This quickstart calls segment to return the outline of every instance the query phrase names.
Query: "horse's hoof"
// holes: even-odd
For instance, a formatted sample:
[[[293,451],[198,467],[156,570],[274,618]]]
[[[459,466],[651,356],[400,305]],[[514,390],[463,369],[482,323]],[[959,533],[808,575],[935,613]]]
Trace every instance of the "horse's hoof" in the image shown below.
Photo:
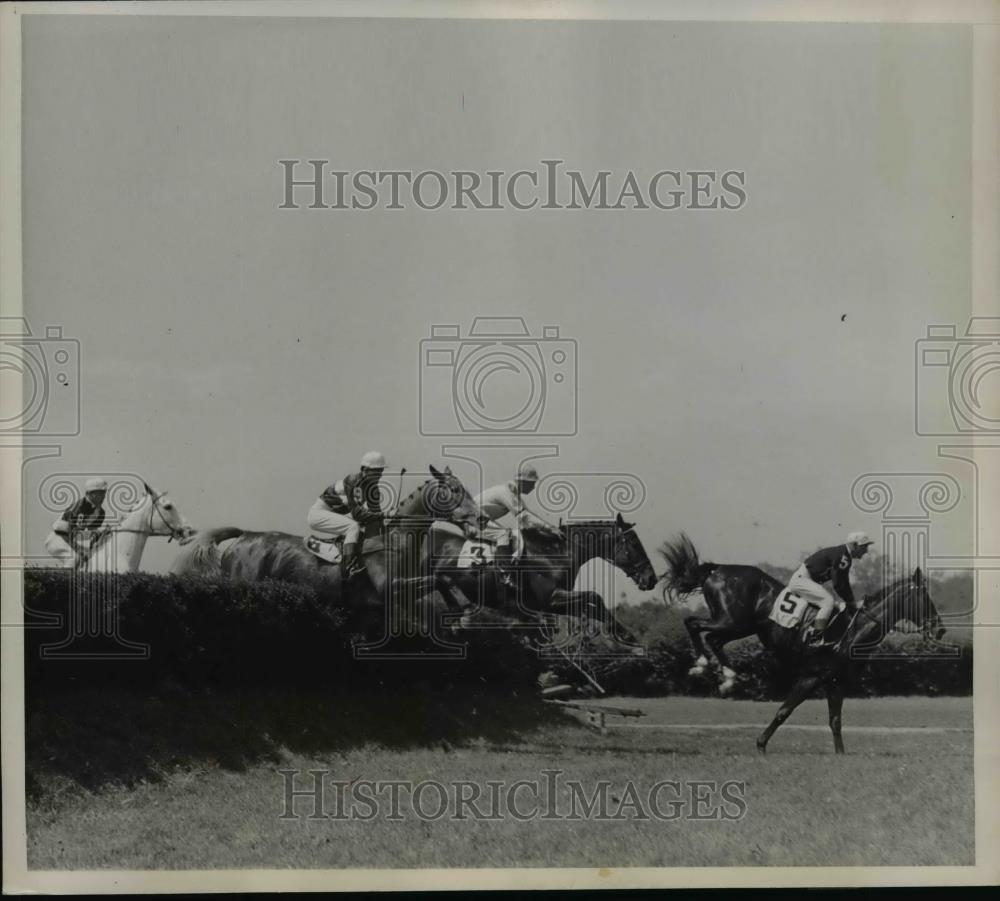
[[[727,680],[719,685],[719,689],[720,695],[725,696],[729,694],[734,687],[735,683]]]
[[[766,743],[759,739],[756,741],[756,745],[758,752],[762,755],[766,755]]]
[[[705,667],[694,666],[688,670],[688,676],[700,676],[704,675],[706,671]]]

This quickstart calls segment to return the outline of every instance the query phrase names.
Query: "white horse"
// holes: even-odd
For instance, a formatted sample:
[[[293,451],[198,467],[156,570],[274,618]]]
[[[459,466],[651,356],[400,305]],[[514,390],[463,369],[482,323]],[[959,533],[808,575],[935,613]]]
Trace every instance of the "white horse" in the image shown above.
[[[147,539],[152,536],[164,536],[183,544],[191,540],[196,531],[171,501],[166,491],[158,493],[144,482],[145,494],[136,506],[129,510],[120,523],[98,531],[89,546],[80,548],[74,556],[60,560],[59,566],[95,573],[125,573],[138,571]],[[53,541],[63,541],[52,532],[45,544],[47,550],[55,556]],[[84,563],[77,565],[74,560],[85,557]]]

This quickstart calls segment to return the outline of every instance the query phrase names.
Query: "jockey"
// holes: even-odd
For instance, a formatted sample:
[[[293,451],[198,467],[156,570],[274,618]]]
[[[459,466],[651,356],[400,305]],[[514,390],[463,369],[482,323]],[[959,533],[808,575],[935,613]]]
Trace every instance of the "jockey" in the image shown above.
[[[348,475],[327,488],[312,506],[307,516],[308,525],[313,531],[341,537],[343,541],[342,567],[345,577],[350,578],[366,570],[358,550],[362,526],[374,521],[381,521],[383,514],[379,489],[379,481],[386,466],[386,459],[379,451],[369,451],[362,456],[360,471]]]
[[[851,610],[857,606],[849,580],[849,574],[853,559],[862,559],[874,542],[863,531],[853,531],[847,537],[846,544],[822,549],[809,556],[793,575],[788,585],[789,589],[807,600],[819,605],[808,641],[817,648],[830,645],[823,638],[823,634],[829,623],[836,602],[832,594],[823,584],[827,582]]]
[[[558,529],[531,513],[525,506],[523,498],[534,490],[539,477],[536,467],[529,463],[522,463],[514,480],[498,484],[485,489],[473,499],[487,523],[482,530],[482,537],[496,543],[496,561],[504,576],[504,583],[512,585],[505,563],[518,560],[522,544],[518,540],[516,548],[512,548],[512,530],[499,522],[507,515],[513,516],[516,526],[530,525],[559,536]]]
[[[55,523],[51,532],[45,542],[45,548],[52,556],[57,558],[68,568],[82,565],[86,559],[83,545],[89,537],[88,545],[92,543],[96,532],[103,525],[105,518],[103,504],[108,488],[107,482],[102,478],[91,478],[86,482],[84,495],[67,509]]]

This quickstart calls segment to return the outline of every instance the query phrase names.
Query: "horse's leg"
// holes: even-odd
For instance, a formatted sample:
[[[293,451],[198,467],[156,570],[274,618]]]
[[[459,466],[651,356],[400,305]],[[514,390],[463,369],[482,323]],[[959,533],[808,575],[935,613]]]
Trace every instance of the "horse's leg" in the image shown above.
[[[453,610],[466,608],[467,604],[462,602],[462,593],[456,586],[453,579],[443,573],[439,572],[433,576],[435,588],[444,600],[448,607]]]
[[[688,676],[703,675],[709,666],[709,662],[706,648],[702,640],[701,633],[712,625],[712,621],[696,616],[689,616],[684,618],[684,624],[688,632],[697,657],[694,665],[689,669]]]
[[[735,684],[736,672],[731,668],[728,658],[723,649],[725,644],[743,637],[751,633],[736,629],[715,627],[705,631],[704,640],[718,661],[721,666],[722,678],[719,685],[720,694],[725,695],[731,691]]]
[[[835,753],[842,755],[845,751],[841,731],[842,722],[841,714],[844,697],[844,692],[839,680],[835,679],[828,684],[827,696],[830,726],[833,737]]]
[[[581,590],[572,593],[580,603],[585,616],[590,620],[600,623],[604,631],[616,642],[632,647],[634,653],[643,653],[638,640],[635,635],[620,622],[604,601],[603,597],[598,592]]]
[[[821,681],[821,677],[814,675],[808,675],[800,678],[793,687],[770,724],[758,738],[756,744],[760,753],[765,753],[767,744],[773,734],[788,717],[814,690]]]

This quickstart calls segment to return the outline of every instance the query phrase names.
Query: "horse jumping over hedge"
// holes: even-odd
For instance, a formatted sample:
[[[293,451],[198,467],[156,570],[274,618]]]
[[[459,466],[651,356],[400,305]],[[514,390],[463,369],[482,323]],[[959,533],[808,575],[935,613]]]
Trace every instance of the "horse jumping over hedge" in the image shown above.
[[[76,567],[81,571],[96,573],[131,573],[139,570],[147,539],[151,537],[164,537],[187,544],[196,532],[165,491],[159,493],[143,481],[144,492],[135,505],[124,514],[120,523],[107,526],[96,533],[85,551],[85,559]]]
[[[811,619],[811,610],[794,629],[781,626],[770,618],[773,607],[785,588],[780,581],[754,566],[702,563],[691,540],[684,534],[662,549],[668,564],[667,580],[671,590],[681,597],[701,589],[710,611],[710,619],[690,615],[684,621],[699,657],[691,673],[704,672],[708,665],[705,644],[709,646],[723,668],[723,694],[732,686],[735,675],[722,648],[726,643],[756,634],[764,645],[798,678],[773,720],[756,741],[759,752],[764,753],[770,737],[800,703],[821,687],[826,687],[830,724],[836,754],[845,752],[840,728],[844,680],[853,661],[874,650],[894,627],[905,623],[915,624],[928,640],[938,642],[945,631],[938,611],[928,591],[926,579],[919,568],[868,597],[856,611],[841,611],[834,617],[826,633],[835,643],[833,647],[812,648],[803,640]]]
[[[531,620],[545,615],[560,614],[603,624],[611,635],[637,646],[637,640],[615,618],[598,593],[573,588],[580,570],[590,560],[602,559],[623,571],[642,590],[652,590],[658,578],[632,523],[627,523],[619,513],[614,520],[591,520],[568,523],[561,527],[561,536],[527,525],[520,532],[524,547],[515,572],[516,590],[506,589],[501,583],[496,567],[463,565],[462,554],[466,539],[454,529],[432,529],[424,564],[448,604],[454,609],[467,605],[503,608],[516,606],[516,614]]]
[[[335,605],[355,608],[384,606],[390,577],[394,574],[411,572],[418,563],[419,550],[429,527],[434,521],[452,521],[470,533],[478,529],[481,516],[469,492],[448,467],[440,471],[431,466],[432,477],[401,501],[395,515],[386,518],[381,531],[365,535],[361,551],[368,574],[345,582],[340,565],[322,561],[306,548],[302,537],[278,531],[252,532],[230,526],[202,531],[178,556],[172,570],[175,574],[222,575],[239,580],[254,581],[274,579],[312,586]]]

